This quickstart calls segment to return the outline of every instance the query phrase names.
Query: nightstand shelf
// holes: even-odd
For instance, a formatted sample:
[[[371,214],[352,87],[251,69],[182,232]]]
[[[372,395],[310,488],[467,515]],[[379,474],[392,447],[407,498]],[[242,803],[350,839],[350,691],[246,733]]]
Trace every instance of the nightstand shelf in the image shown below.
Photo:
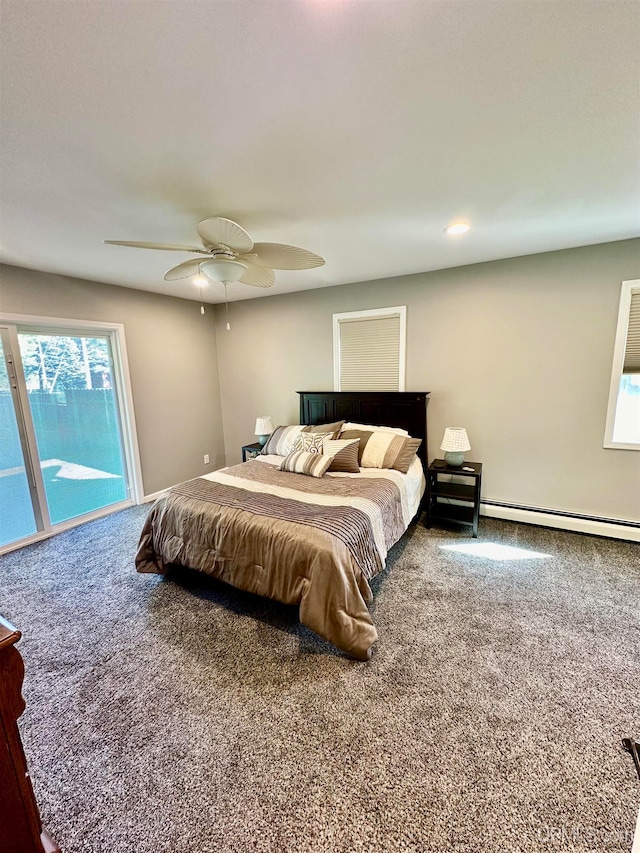
[[[245,462],[249,459],[254,458],[260,454],[264,446],[257,442],[255,443],[249,444],[242,447],[242,461]]]
[[[473,536],[477,538],[479,516],[482,467],[482,463],[465,462],[463,466],[473,470],[466,471],[459,467],[448,466],[443,460],[436,459],[430,465],[427,472],[426,526],[431,527],[434,522],[443,521],[471,525],[473,529]],[[472,483],[451,482],[451,477],[469,479]],[[447,476],[446,480],[438,479],[442,476]]]

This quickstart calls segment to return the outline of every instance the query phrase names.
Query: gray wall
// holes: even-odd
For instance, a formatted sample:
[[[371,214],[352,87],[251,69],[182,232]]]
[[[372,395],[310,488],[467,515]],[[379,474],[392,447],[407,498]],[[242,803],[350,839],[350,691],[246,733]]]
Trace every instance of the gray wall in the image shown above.
[[[218,375],[214,313],[210,307],[203,317],[196,302],[114,286],[33,271],[6,265],[0,267],[0,312],[119,323],[124,324],[145,493],[149,494],[224,465],[224,449]],[[210,454],[210,465],[204,466],[203,455]]]
[[[125,327],[144,482],[147,494],[204,472],[203,453],[211,454],[210,471],[227,463],[239,461],[241,444],[253,441],[255,416],[268,413],[279,423],[298,421],[298,390],[331,390],[333,382],[332,313],[404,304],[408,306],[407,390],[429,390],[429,457],[435,457],[445,425],[465,425],[473,447],[467,458],[484,461],[483,496],[487,499],[629,520],[640,519],[640,452],[602,448],[621,280],[640,278],[640,239],[488,263],[437,272],[230,303],[231,333],[225,330],[222,306],[201,316],[196,302],[7,266],[0,267],[0,311],[122,323]]]
[[[467,458],[484,462],[483,495],[486,499],[628,520],[640,520],[640,451],[602,449],[621,281],[640,277],[640,240],[631,240],[474,265],[449,270],[237,302],[230,304],[231,332],[225,331],[223,309],[216,307],[218,356],[227,463],[239,462],[241,445],[252,441],[256,415],[271,415],[276,423],[298,422],[298,390],[331,390],[333,385],[332,313],[407,304],[407,390],[429,390],[429,458],[435,457],[446,425],[466,426],[472,447]]]

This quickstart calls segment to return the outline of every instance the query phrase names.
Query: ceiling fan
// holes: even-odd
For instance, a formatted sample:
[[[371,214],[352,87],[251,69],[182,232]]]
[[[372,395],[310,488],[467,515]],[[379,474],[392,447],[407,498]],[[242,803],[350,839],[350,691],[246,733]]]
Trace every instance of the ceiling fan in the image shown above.
[[[274,269],[289,270],[301,270],[319,267],[325,263],[325,259],[307,250],[288,245],[273,243],[254,243],[251,237],[240,225],[226,218],[214,217],[198,222],[197,231],[203,245],[199,247],[156,243],[106,240],[108,244],[140,248],[196,253],[201,256],[181,263],[167,271],[163,279],[170,281],[201,275],[224,284],[239,281],[245,284],[265,288],[272,286],[275,280]]]

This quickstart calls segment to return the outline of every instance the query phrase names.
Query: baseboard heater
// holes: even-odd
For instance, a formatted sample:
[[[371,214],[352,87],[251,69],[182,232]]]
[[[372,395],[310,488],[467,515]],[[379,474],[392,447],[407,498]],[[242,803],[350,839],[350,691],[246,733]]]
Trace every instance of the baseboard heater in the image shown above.
[[[550,527],[614,538],[627,539],[633,541],[640,541],[640,522],[630,520],[596,516],[554,509],[523,505],[487,499],[481,499],[480,511],[482,515]]]

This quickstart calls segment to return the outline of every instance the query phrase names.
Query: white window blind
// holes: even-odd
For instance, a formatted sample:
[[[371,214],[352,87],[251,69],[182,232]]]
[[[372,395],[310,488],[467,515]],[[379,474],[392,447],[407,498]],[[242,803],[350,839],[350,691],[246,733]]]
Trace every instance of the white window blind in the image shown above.
[[[342,391],[404,391],[404,344],[405,307],[364,312],[334,315],[336,371],[336,389]]]
[[[640,290],[631,293],[629,313],[629,318],[623,366],[623,373],[640,373]]]
[[[604,447],[613,449],[640,450],[640,279],[622,282],[612,367],[609,400],[606,419]]]

